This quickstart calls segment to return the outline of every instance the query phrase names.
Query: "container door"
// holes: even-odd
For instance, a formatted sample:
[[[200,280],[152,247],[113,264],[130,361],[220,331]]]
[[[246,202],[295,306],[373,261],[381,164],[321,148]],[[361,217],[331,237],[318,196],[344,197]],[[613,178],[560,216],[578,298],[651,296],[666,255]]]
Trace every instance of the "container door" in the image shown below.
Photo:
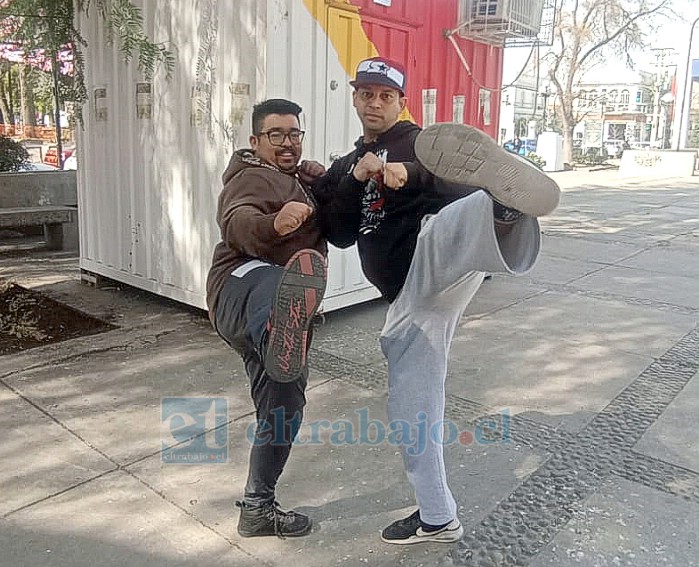
[[[365,17],[361,19],[358,13],[351,6],[347,9],[328,7],[328,24],[326,90],[325,161],[328,165],[335,159],[350,152],[354,147],[354,143],[361,134],[361,125],[352,104],[352,88],[349,84],[348,73],[352,74],[360,60],[377,55],[372,39],[376,33],[389,38],[390,53],[382,53],[383,56],[403,61],[408,65],[413,63],[414,29],[399,24]],[[380,296],[378,290],[367,281],[362,272],[356,246],[342,251],[331,246],[329,257],[329,278],[324,307],[327,311],[359,303]]]
[[[351,63],[371,56],[371,45],[366,41],[359,16],[356,12],[328,7],[327,70],[326,74],[325,163],[329,165],[335,159],[350,152],[354,146],[354,142],[361,134],[361,125],[352,106],[352,88],[349,84],[346,69],[350,68]],[[363,274],[356,246],[343,250],[331,246],[329,253],[329,279],[323,308],[328,311],[360,303],[380,296],[378,290],[366,280]]]
[[[386,46],[380,55],[403,63],[409,72],[415,67],[414,47],[416,28],[396,22],[383,21],[372,17],[362,17],[355,11],[330,7],[328,11],[328,24],[326,106],[326,154],[325,158],[327,162],[350,151],[355,141],[361,134],[361,126],[352,104],[352,95],[353,89],[349,84],[348,73],[352,74],[360,60],[376,55],[375,44]]]

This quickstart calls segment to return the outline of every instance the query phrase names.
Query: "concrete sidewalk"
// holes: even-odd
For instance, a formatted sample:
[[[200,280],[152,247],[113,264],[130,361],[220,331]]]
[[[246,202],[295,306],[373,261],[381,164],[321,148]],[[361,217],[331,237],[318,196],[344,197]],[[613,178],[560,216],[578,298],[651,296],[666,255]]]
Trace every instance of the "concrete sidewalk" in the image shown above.
[[[363,420],[386,421],[386,371],[377,341],[386,307],[380,301],[329,314],[314,343],[303,443],[294,449],[277,494],[283,506],[308,513],[316,522],[312,535],[297,539],[242,539],[236,534],[237,508],[246,476],[252,408],[242,363],[213,333],[202,313],[133,289],[95,289],[80,284],[76,258],[59,253],[0,257],[0,278],[10,278],[118,325],[114,331],[0,357],[0,567],[284,565],[310,567],[373,565],[699,566],[699,441],[695,433],[699,416],[699,183],[696,178],[648,182],[619,181],[614,172],[568,172],[555,175],[565,190],[557,214],[545,220],[543,254],[533,273],[517,279],[497,275],[483,286],[460,324],[451,354],[448,413],[454,440],[446,449],[450,479],[467,535],[459,545],[390,546],[379,541],[380,528],[415,509],[398,450],[389,442],[374,443],[375,423],[363,443],[349,444],[359,437]],[[227,436],[227,464],[170,465],[161,446],[178,428],[162,426],[161,400],[184,397],[218,397],[228,401],[222,427],[209,433],[206,447],[213,447]]]

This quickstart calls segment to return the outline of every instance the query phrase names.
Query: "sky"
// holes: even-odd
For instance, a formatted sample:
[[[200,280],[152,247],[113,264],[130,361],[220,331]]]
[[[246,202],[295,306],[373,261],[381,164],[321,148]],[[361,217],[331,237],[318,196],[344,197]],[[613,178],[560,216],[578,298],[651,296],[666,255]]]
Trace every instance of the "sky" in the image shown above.
[[[687,48],[691,25],[695,18],[699,17],[699,2],[695,0],[675,0],[674,8],[680,17],[659,20],[659,24],[656,36],[648,41],[650,48],[658,48],[671,47],[677,51],[676,60],[679,64],[686,60]],[[643,53],[637,54],[636,58],[641,68],[653,69],[655,59],[650,49]],[[692,46],[693,55],[699,53],[699,23],[694,30]]]
[[[651,71],[655,70],[655,56],[652,49],[671,47],[676,50],[675,61],[681,66],[685,65],[691,22],[699,16],[699,0],[675,0],[673,6],[679,17],[659,19],[657,27],[653,36],[647,39],[648,49],[633,55],[637,70]],[[608,62],[603,66],[599,66],[586,75],[585,80],[593,82],[598,81],[602,82],[614,77],[613,81],[634,81],[637,75],[625,65],[624,61],[620,60],[616,62]],[[530,47],[506,48],[503,78],[503,84],[511,83],[523,66],[530,52]],[[699,58],[699,22],[694,31],[692,45],[693,58]]]

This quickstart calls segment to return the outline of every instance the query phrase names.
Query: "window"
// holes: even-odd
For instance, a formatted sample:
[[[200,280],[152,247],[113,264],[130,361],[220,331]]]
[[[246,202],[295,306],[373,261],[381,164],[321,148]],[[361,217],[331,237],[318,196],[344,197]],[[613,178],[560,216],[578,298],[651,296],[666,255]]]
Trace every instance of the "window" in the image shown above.
[[[609,104],[615,105],[618,101],[618,92],[617,90],[613,90],[609,92],[608,99]]]
[[[626,128],[626,124],[621,124],[609,123],[608,126],[608,140],[621,141],[625,140]]]
[[[621,98],[620,102],[623,106],[624,105],[628,106],[630,99],[630,94],[628,90],[624,89],[621,93]]]

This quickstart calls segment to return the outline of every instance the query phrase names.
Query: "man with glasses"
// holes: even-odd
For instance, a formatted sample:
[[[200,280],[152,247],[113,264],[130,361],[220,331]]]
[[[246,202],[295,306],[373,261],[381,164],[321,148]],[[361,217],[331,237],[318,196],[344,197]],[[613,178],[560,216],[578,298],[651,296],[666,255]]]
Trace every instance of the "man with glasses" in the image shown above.
[[[299,125],[300,106],[288,100],[270,99],[254,106],[252,117],[251,149],[236,150],[223,176],[224,187],[219,197],[216,219],[221,231],[221,241],[216,246],[207,282],[207,300],[211,322],[218,333],[243,359],[250,382],[251,394],[256,410],[257,424],[250,455],[249,471],[243,501],[235,504],[241,508],[238,531],[241,536],[303,536],[311,530],[311,520],[301,513],[282,511],[276,501],[275,489],[302,420],[308,372],[306,358],[311,338],[311,322],[322,301],[327,279],[327,245],[320,232],[315,215],[316,204],[307,186],[325,171],[321,164],[306,161],[300,162],[304,134]]]
[[[501,148],[485,134],[472,127],[455,124],[437,124],[424,130],[399,118],[406,105],[406,74],[402,64],[380,57],[360,61],[354,82],[353,103],[364,130],[353,152],[335,162],[313,188],[320,203],[319,215],[321,227],[330,242],[342,248],[357,243],[363,271],[391,304],[379,339],[388,363],[388,429],[396,426],[402,437],[402,454],[408,478],[415,490],[418,510],[384,528],[381,538],[388,543],[453,542],[460,538],[464,530],[457,516],[457,506],[447,482],[443,451],[443,425],[445,405],[445,384],[449,348],[458,320],[483,280],[484,272],[522,274],[532,267],[539,251],[540,234],[536,217],[550,213],[558,204],[559,188],[550,178],[527,162]],[[431,432],[425,440],[420,430]],[[403,425],[411,425],[408,435]]]

